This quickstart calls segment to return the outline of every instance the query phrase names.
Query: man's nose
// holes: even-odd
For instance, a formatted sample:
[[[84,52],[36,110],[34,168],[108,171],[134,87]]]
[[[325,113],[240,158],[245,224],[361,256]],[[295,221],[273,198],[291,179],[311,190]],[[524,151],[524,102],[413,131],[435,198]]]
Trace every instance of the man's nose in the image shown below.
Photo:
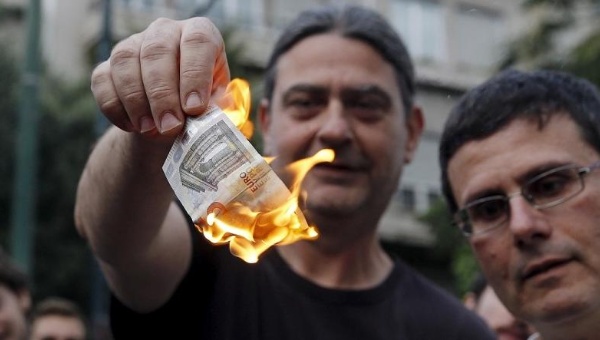
[[[323,144],[330,146],[335,146],[346,143],[353,138],[353,128],[350,120],[351,118],[345,115],[343,105],[337,101],[331,101],[327,107],[323,115],[322,125],[319,128],[317,136]]]
[[[529,244],[538,240],[547,238],[551,234],[552,229],[548,221],[543,212],[537,209],[521,195],[510,198],[509,202],[510,206],[509,228],[514,238],[515,244],[521,246]]]

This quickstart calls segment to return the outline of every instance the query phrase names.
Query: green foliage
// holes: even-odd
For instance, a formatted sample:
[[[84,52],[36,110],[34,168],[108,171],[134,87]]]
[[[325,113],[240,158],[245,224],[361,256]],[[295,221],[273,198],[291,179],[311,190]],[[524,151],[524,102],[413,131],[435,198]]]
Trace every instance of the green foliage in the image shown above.
[[[540,19],[534,27],[511,43],[506,53],[504,60],[499,65],[500,69],[516,66],[520,66],[530,69],[558,69],[573,73],[600,85],[600,27],[597,23],[587,23],[591,26],[591,32],[574,46],[571,50],[563,51],[556,45],[558,36],[573,28],[578,24],[576,12],[578,6],[585,6],[587,13],[600,19],[600,0],[524,0],[522,4],[525,11],[530,14],[535,12]]]
[[[478,269],[477,265],[470,248],[464,237],[456,227],[452,225],[450,215],[444,200],[437,200],[426,213],[419,218],[423,222],[430,226],[436,237],[436,243],[431,251],[435,254],[435,258],[442,259],[446,259],[449,263],[454,280],[454,290],[460,297],[466,292]]]
[[[571,52],[570,61],[567,67],[569,71],[581,77],[583,77],[600,86],[600,29],[589,36]]]
[[[455,276],[455,287],[460,296],[462,296],[469,291],[469,289],[476,275],[479,271],[479,266],[475,258],[469,245],[465,242],[456,247],[453,254],[452,271]]]

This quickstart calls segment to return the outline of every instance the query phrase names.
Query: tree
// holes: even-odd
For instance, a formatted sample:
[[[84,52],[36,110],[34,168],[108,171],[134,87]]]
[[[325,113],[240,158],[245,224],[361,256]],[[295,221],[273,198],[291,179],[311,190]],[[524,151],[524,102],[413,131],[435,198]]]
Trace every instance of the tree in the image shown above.
[[[598,23],[600,18],[600,0],[524,0],[522,6],[526,14],[538,19],[536,24],[527,32],[510,43],[509,47],[503,60],[499,65],[501,69],[509,67],[518,66],[529,69],[554,69],[567,71],[600,85],[600,27]],[[578,30],[587,31],[582,39],[571,45],[566,44],[565,35]],[[582,12],[587,16],[587,20],[582,16]]]
[[[455,292],[460,296],[464,295],[468,290],[471,283],[479,269],[470,247],[461,233],[451,222],[452,220],[445,202],[441,199],[431,205],[428,211],[419,218],[423,222],[430,226],[436,237],[436,244],[432,247],[431,252],[432,259],[445,260],[450,268],[453,278],[453,287]]]

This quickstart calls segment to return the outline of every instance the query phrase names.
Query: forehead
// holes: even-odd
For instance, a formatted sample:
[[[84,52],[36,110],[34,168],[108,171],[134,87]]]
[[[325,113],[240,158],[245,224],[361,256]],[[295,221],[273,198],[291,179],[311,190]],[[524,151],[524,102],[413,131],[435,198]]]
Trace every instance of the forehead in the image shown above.
[[[336,33],[325,33],[310,36],[298,42],[279,58],[277,65],[276,84],[275,92],[281,92],[299,83],[316,84],[333,88],[345,86],[377,85],[385,89],[391,94],[399,96],[400,91],[397,83],[395,70],[391,63],[384,59],[379,52],[366,43],[357,39],[343,37]]]
[[[32,326],[34,332],[44,333],[49,332],[57,332],[63,334],[80,334],[84,333],[84,326],[81,320],[77,318],[72,316],[54,315],[46,315],[42,316],[35,320]]]
[[[538,167],[553,163],[571,163],[585,165],[598,159],[598,153],[588,144],[584,141],[576,124],[569,116],[562,114],[552,116],[544,127],[540,127],[537,121],[518,119],[508,124],[505,128],[482,140],[468,142],[457,151],[450,161],[448,167],[448,176],[454,196],[459,206],[472,192],[493,188],[516,190],[511,186],[518,185],[517,178],[527,172]]]

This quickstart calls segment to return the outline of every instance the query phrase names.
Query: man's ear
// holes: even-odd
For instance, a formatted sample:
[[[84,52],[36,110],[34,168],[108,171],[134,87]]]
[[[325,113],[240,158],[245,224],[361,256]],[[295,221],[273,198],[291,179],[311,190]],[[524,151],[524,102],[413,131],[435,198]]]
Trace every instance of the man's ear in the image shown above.
[[[410,113],[407,118],[406,124],[407,132],[407,139],[405,147],[404,159],[404,163],[407,164],[411,162],[413,158],[420,140],[424,127],[425,123],[425,119],[422,110],[419,106],[413,105]]]
[[[270,101],[264,97],[260,102],[258,109],[258,117],[263,140],[263,154],[266,156],[272,156],[270,148],[271,142],[269,133],[272,116],[270,112]]]

